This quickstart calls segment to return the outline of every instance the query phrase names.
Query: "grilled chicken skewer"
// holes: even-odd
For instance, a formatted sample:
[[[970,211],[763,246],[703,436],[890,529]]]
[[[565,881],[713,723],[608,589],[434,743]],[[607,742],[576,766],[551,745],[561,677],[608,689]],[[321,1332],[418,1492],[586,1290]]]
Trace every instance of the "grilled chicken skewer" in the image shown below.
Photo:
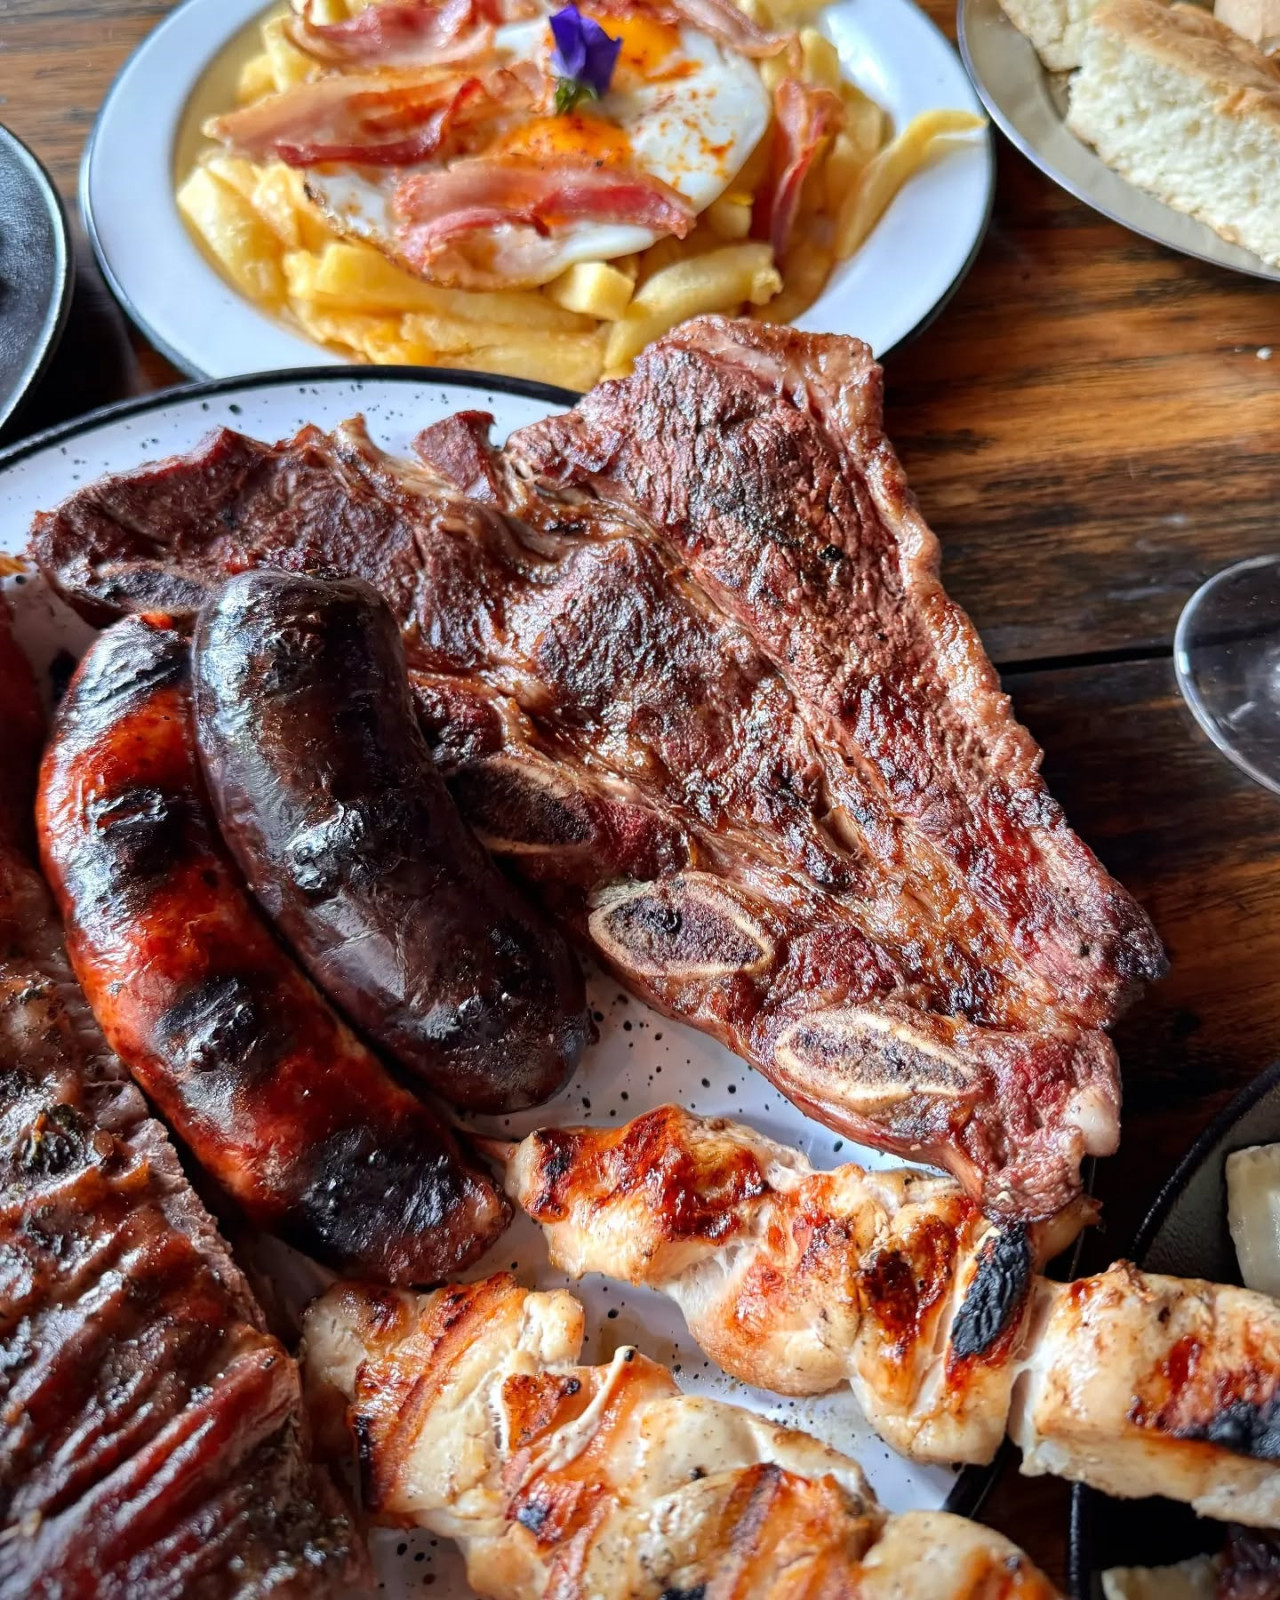
[[[181,1168],[166,1135],[97,1031],[71,975],[48,894],[28,855],[41,723],[28,667],[12,643],[0,598],[0,915],[0,1265],[0,1600],[300,1600],[365,1592],[369,1561],[352,1514],[326,1474],[311,1463],[298,1368],[275,1337]]]
[[[885,1516],[855,1462],[812,1439],[729,1405],[683,1395],[668,1371],[628,1346],[603,1367],[577,1366],[583,1338],[583,1309],[568,1292],[535,1293],[504,1275],[423,1295],[345,1284],[330,1290],[306,1315],[304,1370],[319,1408],[341,1409],[360,1443],[366,1505],[384,1522],[425,1526],[460,1543],[472,1587],[490,1600],[588,1600],[691,1600],[979,1600],[1052,1600],[1053,1587],[1012,1544],[988,1529],[940,1512]]]
[[[1066,1242],[1065,1234],[987,1222],[953,1181],[917,1172],[813,1171],[803,1157],[738,1124],[695,1117],[668,1105],[617,1129],[547,1129],[488,1153],[506,1160],[507,1192],[543,1227],[553,1264],[576,1276],[595,1271],[660,1290],[677,1301],[697,1342],[725,1371],[761,1387],[789,1394],[819,1394],[849,1381],[869,1422],[894,1447],[917,1460],[986,1462],[1007,1430],[1023,1450],[1023,1472],[1059,1474],[1120,1496],[1159,1494],[1191,1503],[1202,1514],[1260,1526],[1280,1526],[1280,1461],[1274,1441],[1280,1410],[1280,1302],[1238,1288],[1150,1275],[1125,1264],[1065,1286],[1037,1276],[1037,1267]]]

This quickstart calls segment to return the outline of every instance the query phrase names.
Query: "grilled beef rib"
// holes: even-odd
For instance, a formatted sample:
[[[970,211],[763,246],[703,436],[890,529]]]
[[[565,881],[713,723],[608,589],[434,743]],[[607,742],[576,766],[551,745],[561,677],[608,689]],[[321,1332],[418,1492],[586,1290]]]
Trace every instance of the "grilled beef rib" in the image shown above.
[[[920,517],[881,424],[882,374],[859,342],[707,317],[648,349],[630,380],[602,385],[571,412],[520,431],[501,452],[489,446],[487,416],[465,412],[425,431],[413,466],[380,455],[357,423],[271,448],[223,430],[191,455],[91,486],[36,522],[32,547],[45,576],[92,621],[151,606],[189,612],[226,573],[251,565],[325,569],[369,578],[398,611],[424,720],[458,801],[481,836],[635,992],[750,1059],[804,1110],[859,1141],[946,1165],[991,1212],[1046,1217],[1078,1194],[1081,1156],[1115,1149],[1119,1096],[1114,1050],[1103,1032],[1138,984],[1163,971],[1162,948],[1143,913],[1069,828],[1038,774],[1040,751],[1014,718],[971,624],[939,586],[937,542]]]

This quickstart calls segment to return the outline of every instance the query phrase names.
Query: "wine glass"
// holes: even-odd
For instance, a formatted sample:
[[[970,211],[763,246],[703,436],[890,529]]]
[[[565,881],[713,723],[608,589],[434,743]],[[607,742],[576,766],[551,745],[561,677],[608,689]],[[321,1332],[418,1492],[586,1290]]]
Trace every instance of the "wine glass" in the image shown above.
[[[1184,606],[1174,637],[1174,661],[1179,687],[1201,727],[1224,754],[1259,783],[1280,795],[1280,558],[1280,554],[1248,558],[1225,569],[1204,583]]]

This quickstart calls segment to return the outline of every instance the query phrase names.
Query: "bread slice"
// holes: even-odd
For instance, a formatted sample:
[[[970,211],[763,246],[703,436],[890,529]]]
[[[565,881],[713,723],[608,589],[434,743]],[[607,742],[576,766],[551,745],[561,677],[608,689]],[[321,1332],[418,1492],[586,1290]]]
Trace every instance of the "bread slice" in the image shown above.
[[[1068,126],[1124,177],[1179,210],[1202,219],[1227,240],[1243,245],[1280,267],[1280,68],[1257,48],[1200,8],[1154,0],[1100,0],[1085,32],[1080,69],[1071,82]]]
[[[1098,0],[1000,0],[1001,6],[1015,26],[1031,40],[1046,67],[1053,71],[1069,71],[1078,66],[1085,25]]]
[[[1269,53],[1280,48],[1280,0],[1216,0],[1214,14],[1218,19],[1237,33],[1250,40]]]

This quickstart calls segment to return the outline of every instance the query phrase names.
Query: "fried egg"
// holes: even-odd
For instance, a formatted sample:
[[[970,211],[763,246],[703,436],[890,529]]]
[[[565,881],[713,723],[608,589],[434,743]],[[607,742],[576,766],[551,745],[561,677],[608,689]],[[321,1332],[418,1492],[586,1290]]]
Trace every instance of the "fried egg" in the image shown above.
[[[601,99],[565,115],[524,114],[514,125],[500,127],[484,153],[510,153],[550,166],[558,161],[626,167],[659,179],[683,196],[698,215],[725,192],[765,133],[770,117],[770,101],[755,64],[694,27],[669,25],[644,15],[598,17],[608,34],[623,41],[610,88]],[[348,166],[309,169],[306,191],[338,232],[363,240],[394,258],[399,255],[393,197],[404,177],[440,169],[439,162],[382,171]],[[522,287],[550,281],[575,263],[616,258],[646,249],[663,235],[644,226],[580,219],[558,226],[537,253],[536,267],[516,274]],[[494,52],[485,67],[531,60],[550,72],[551,37],[546,16],[500,26],[494,33]]]

